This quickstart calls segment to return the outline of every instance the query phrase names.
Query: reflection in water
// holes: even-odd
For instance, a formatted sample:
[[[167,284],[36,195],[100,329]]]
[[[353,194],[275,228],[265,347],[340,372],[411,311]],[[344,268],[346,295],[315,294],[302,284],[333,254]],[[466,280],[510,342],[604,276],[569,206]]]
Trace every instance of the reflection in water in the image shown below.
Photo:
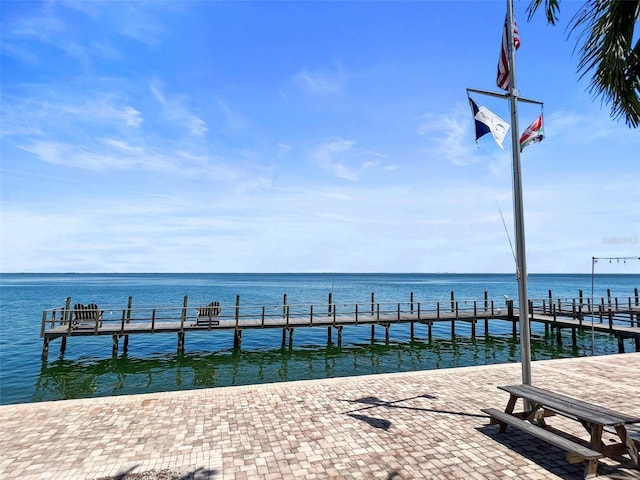
[[[464,366],[513,362],[519,361],[519,341],[508,336],[479,336],[473,339],[458,336],[453,339],[440,339],[431,341],[381,342],[351,344],[347,347],[328,346],[324,347],[312,346],[259,350],[232,350],[213,353],[163,354],[138,358],[125,355],[118,358],[66,360],[62,358],[49,363],[43,362],[36,384],[32,401],[40,401],[131,394],[287,381],[445,368]],[[590,334],[578,335],[578,346],[558,346],[553,338],[538,334],[532,337],[532,360],[586,355],[591,352]],[[616,353],[616,344],[602,335],[597,354]]]

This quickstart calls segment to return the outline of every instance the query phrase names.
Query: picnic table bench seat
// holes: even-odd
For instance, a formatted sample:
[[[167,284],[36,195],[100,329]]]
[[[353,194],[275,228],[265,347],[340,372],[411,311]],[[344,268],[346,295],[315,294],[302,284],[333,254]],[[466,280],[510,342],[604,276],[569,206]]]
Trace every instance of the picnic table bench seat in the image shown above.
[[[492,424],[508,425],[521,430],[561,449],[567,451],[567,461],[572,464],[586,461],[584,474],[584,478],[592,478],[596,476],[597,472],[597,460],[603,457],[603,454],[550,431],[532,424],[509,413],[492,408],[480,409],[490,416]]]

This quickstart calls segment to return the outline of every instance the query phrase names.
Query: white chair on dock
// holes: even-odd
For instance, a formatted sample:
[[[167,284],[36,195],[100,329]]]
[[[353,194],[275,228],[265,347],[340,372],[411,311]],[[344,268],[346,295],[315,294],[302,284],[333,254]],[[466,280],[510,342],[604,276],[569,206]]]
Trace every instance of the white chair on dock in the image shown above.
[[[220,303],[215,301],[206,306],[198,307],[197,310],[196,326],[206,326],[210,327],[219,325],[219,320],[218,318],[221,312]]]
[[[96,328],[96,322],[98,322],[98,326],[102,326],[102,320],[104,311],[99,310],[98,305],[94,303],[89,304],[86,306],[80,303],[79,303],[74,306],[72,324],[73,328]]]

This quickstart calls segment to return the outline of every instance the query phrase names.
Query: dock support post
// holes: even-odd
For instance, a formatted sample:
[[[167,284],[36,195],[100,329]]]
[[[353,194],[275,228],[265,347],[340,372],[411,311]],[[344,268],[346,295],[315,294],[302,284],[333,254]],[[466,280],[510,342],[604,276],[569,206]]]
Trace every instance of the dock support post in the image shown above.
[[[433,330],[433,323],[434,322],[430,321],[428,323],[428,342],[431,343],[433,335],[432,336]]]
[[[640,338],[637,337],[633,340],[635,340],[635,350],[636,352],[640,352]]]
[[[488,309],[488,291],[485,290],[484,293],[484,307],[485,313]]]
[[[337,327],[338,331],[338,347],[340,347],[342,346],[342,342],[343,326],[339,326]]]
[[[65,322],[68,327],[68,332],[70,333],[72,329],[72,322],[71,301],[71,297],[67,297],[65,305],[64,316]]]
[[[282,331],[282,339],[281,348],[284,348],[286,344],[286,337],[287,333],[286,328],[283,328]]]
[[[624,339],[621,335],[617,337],[618,341],[618,349],[619,353],[625,353]]]
[[[126,322],[128,325],[131,321],[132,303],[132,296],[128,296],[128,304],[126,318]],[[129,336],[130,335],[124,335],[123,353],[128,353]]]
[[[517,322],[516,320],[512,318],[512,337],[515,338],[517,337]]]
[[[177,335],[178,339],[177,344],[177,354],[180,355],[184,354],[185,346],[185,333],[183,332],[178,332]]]
[[[385,325],[385,343],[389,344],[389,333],[390,325],[391,324],[387,323]]]
[[[486,317],[484,320],[484,333],[485,335],[489,335],[489,321]]]
[[[575,348],[577,345],[577,337],[576,328],[574,327],[572,327],[572,346]]]
[[[328,327],[327,328],[327,342],[329,346],[332,342],[332,327],[330,326]]]
[[[329,318],[332,314],[332,293],[331,291],[328,295],[328,307],[327,316],[329,316]]]
[[[545,322],[544,324],[545,336],[545,337],[549,336],[550,332],[549,324]]]
[[[241,344],[242,330],[238,329],[234,331],[234,344],[233,346],[234,350],[240,349],[241,348]]]
[[[371,342],[373,343],[375,340],[375,324],[372,324],[371,327]]]
[[[183,306],[181,312],[181,320],[180,331],[183,332],[184,327],[184,323],[186,319],[187,315],[188,296],[186,295],[185,294],[183,301]]]
[[[375,294],[373,291],[371,294],[371,315],[373,316],[375,312]]]
[[[118,353],[118,345],[119,339],[118,335],[113,335],[112,338],[112,357],[115,358],[117,357]]]
[[[583,292],[583,290],[581,289],[579,289],[579,302],[580,306],[582,306],[584,301]]]
[[[240,309],[240,294],[236,295],[235,314],[235,327],[237,331],[239,325]]]
[[[410,292],[410,312],[413,316],[414,310],[414,292]]]
[[[292,349],[293,347],[293,342],[294,328],[290,328],[292,327],[288,328],[289,338],[288,345],[289,349]]]
[[[561,329],[559,325],[556,325],[556,337],[558,345],[562,345],[562,340]]]
[[[455,304],[454,291],[452,291],[451,290],[450,295],[451,310],[452,314],[454,312]]]
[[[455,302],[455,319],[451,320],[451,335],[452,339],[454,339],[456,334],[456,325],[455,323],[458,318],[458,302]]]
[[[42,360],[45,361],[46,361],[48,357],[49,344],[49,340],[46,336],[43,341]]]
[[[410,325],[410,338],[413,342],[414,338],[414,322],[411,322]]]
[[[475,340],[476,334],[476,319],[475,317],[471,319],[471,332],[472,340]]]
[[[66,349],[67,337],[65,336],[63,336],[61,340],[60,353],[60,354],[64,354]]]
[[[283,296],[283,307],[282,314],[283,318],[287,317],[287,295],[286,292]]]

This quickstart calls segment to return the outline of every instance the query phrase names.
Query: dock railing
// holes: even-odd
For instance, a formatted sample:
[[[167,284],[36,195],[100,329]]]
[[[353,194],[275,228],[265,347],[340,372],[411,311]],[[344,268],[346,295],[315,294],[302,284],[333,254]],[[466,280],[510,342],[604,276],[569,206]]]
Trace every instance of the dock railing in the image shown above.
[[[505,316],[509,310],[506,305],[496,306],[493,300],[478,301],[474,300],[430,301],[338,303],[245,305],[238,301],[234,304],[219,305],[217,315],[198,316],[203,306],[188,307],[186,297],[182,305],[154,307],[131,305],[131,299],[126,307],[111,305],[100,305],[92,318],[77,319],[69,299],[66,305],[50,308],[43,311],[40,336],[53,331],[61,334],[81,331],[86,334],[102,332],[115,334],[139,331],[143,329],[148,331],[173,330],[201,330],[203,326],[211,328],[221,327],[226,328],[292,327],[346,324],[452,320],[471,319],[476,316]]]
[[[615,326],[626,326],[631,327],[640,326],[640,303],[637,296],[633,297],[601,297],[592,299],[588,297],[570,298],[544,298],[531,301],[531,309],[532,318],[535,314],[551,316],[555,319],[559,317],[569,317],[577,319],[581,322],[608,323],[611,329]]]
[[[324,326],[367,323],[430,322],[444,320],[470,321],[479,318],[497,318],[512,319],[517,315],[518,307],[517,301],[475,300],[425,301],[381,302],[290,304],[284,303],[263,305],[241,304],[238,297],[235,304],[218,305],[215,315],[203,316],[198,314],[205,306],[188,306],[186,296],[182,305],[157,307],[143,306],[133,306],[131,299],[126,307],[111,305],[99,305],[96,310],[84,309],[84,318],[78,318],[68,299],[65,305],[44,310],[42,315],[41,338],[47,332],[88,334],[101,332],[114,334],[141,331],[178,331],[220,328],[260,328],[279,327]],[[593,302],[588,298],[550,298],[530,299],[530,314],[532,319],[537,315],[574,318],[584,322],[608,323],[612,326],[638,326],[640,322],[640,308],[637,297],[611,298],[602,297]]]

